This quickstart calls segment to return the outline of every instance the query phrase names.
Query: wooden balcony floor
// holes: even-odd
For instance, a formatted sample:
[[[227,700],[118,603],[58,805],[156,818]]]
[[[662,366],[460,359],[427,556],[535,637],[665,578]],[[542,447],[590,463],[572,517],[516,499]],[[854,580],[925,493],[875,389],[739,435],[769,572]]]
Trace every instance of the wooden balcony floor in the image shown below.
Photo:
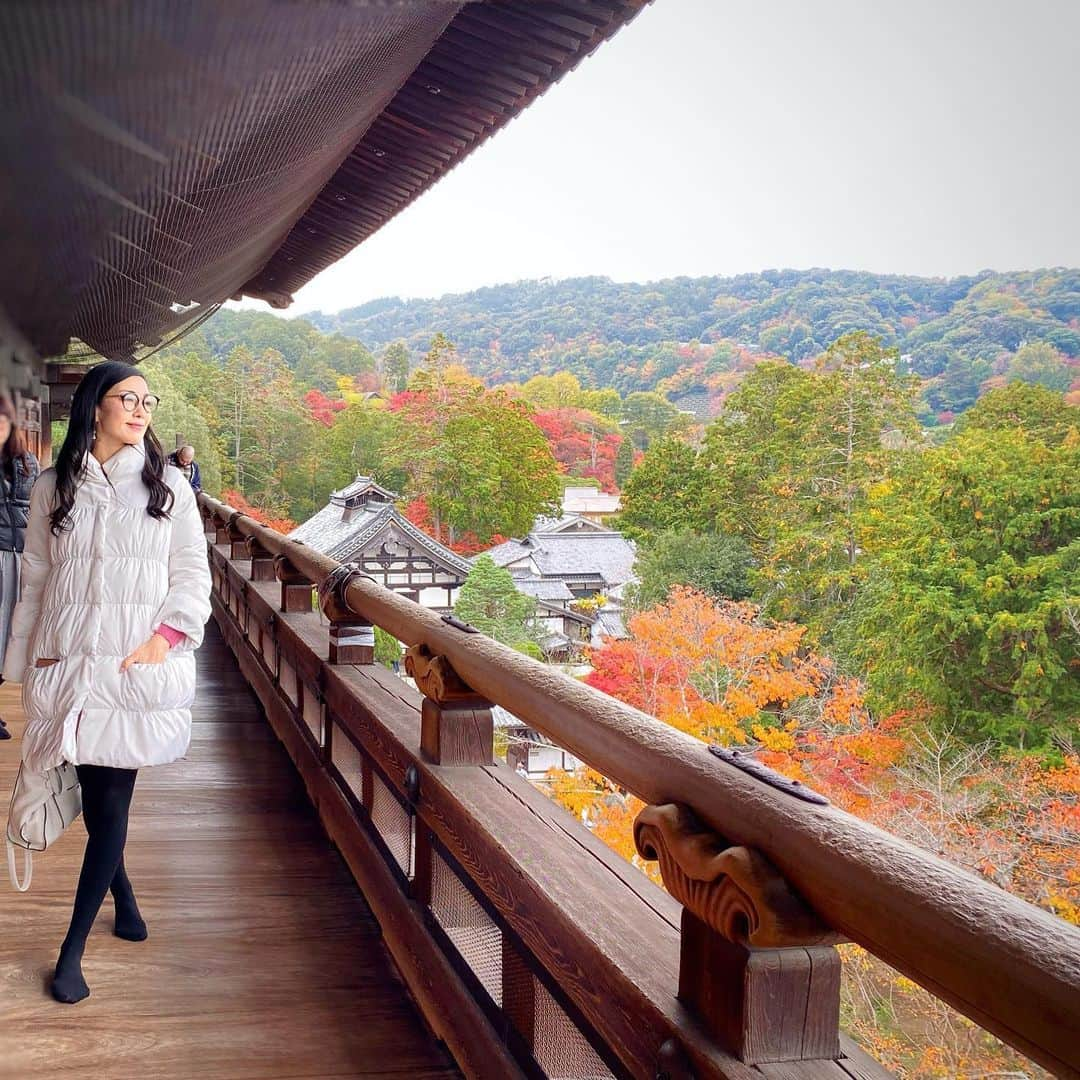
[[[407,1077],[431,1080],[459,1075],[444,1048],[432,1038],[394,973],[373,918],[341,858],[326,839],[286,754],[276,740],[212,621],[199,660],[200,681],[191,749],[185,761],[141,772],[136,787],[127,851],[128,869],[151,933],[148,942],[130,943],[113,937],[111,900],[107,898],[88,944],[83,967],[92,996],[75,1007],[54,1003],[46,990],[57,950],[66,928],[86,834],[80,821],[36,863],[30,893],[18,895],[4,882],[0,896],[0,1077],[30,1080],[62,1074],[101,1078],[222,1078]],[[17,687],[0,686],[0,709],[16,738],[0,744],[0,798],[6,801],[15,777],[22,726]]]

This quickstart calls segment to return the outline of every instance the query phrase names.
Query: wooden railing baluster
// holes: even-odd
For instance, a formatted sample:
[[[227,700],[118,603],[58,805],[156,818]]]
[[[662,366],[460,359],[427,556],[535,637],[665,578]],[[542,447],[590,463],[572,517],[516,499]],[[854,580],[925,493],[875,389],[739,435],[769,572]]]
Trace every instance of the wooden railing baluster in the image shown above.
[[[491,765],[494,757],[494,729],[491,703],[468,687],[444,657],[432,655],[423,644],[408,648],[405,659],[406,671],[413,677],[418,689],[424,695],[421,714],[421,750],[429,761],[440,765]]]

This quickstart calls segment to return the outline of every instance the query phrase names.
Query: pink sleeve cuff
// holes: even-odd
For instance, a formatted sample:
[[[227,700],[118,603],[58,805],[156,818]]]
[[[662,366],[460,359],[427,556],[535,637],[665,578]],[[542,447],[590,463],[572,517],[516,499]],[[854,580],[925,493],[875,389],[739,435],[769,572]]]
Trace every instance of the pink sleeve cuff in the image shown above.
[[[186,638],[185,634],[166,624],[162,623],[157,627],[156,631],[167,640],[171,648]]]

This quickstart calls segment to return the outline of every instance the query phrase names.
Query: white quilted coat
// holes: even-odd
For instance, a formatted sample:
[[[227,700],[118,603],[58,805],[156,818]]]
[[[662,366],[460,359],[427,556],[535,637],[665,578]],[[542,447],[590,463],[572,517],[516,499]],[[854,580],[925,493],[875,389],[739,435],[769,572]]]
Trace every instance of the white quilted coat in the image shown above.
[[[27,721],[21,751],[28,768],[42,770],[63,762],[133,768],[166,763],[185,755],[189,742],[196,680],[194,650],[200,645],[210,610],[210,578],[205,537],[192,489],[177,469],[167,465],[164,479],[176,496],[170,518],[154,520],[146,512],[149,493],[140,476],[145,454],[141,444],[122,448],[103,467],[89,454],[71,515],[72,527],[53,537],[48,520],[55,490],[55,470],[44,470],[33,488],[21,572],[21,588],[4,665],[4,679],[23,683],[22,699]],[[186,634],[161,664],[134,665],[121,674],[121,660],[146,640],[162,622]],[[33,665],[38,658],[58,658],[57,664],[38,668]]]

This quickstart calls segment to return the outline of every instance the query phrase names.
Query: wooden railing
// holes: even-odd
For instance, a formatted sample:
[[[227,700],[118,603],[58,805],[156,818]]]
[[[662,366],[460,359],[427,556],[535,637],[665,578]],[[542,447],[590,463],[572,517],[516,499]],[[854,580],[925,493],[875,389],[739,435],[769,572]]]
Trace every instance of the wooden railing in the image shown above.
[[[428,1020],[469,1076],[807,1078],[884,1076],[879,1067],[839,1034],[839,940],[855,941],[1057,1075],[1080,1078],[1080,930],[832,806],[738,755],[716,756],[697,740],[438,615],[204,495],[199,500],[209,529],[216,612],[227,639],[376,916],[400,970]],[[667,891],[660,890],[507,767],[493,763],[491,703],[501,705],[648,804],[634,827],[639,853],[659,861]],[[421,695],[373,661],[372,625],[378,625],[410,647],[406,660]]]

